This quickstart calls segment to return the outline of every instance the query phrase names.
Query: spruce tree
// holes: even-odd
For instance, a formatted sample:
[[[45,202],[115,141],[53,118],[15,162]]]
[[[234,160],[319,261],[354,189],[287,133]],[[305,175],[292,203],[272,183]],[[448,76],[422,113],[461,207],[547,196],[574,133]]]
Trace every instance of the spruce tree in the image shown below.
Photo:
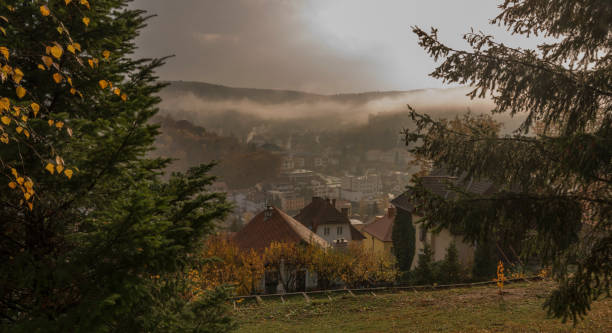
[[[436,275],[435,268],[434,255],[433,251],[431,247],[428,243],[424,243],[423,253],[418,255],[418,261],[413,274],[416,283],[421,284],[431,284],[436,281]]]
[[[393,252],[397,260],[399,270],[403,272],[409,272],[411,268],[415,253],[416,232],[415,227],[412,222],[412,217],[410,213],[402,209],[398,209],[395,218],[392,232]]]
[[[425,223],[432,227],[446,227],[466,235],[468,240],[481,241],[492,235],[510,236],[525,241],[523,256],[538,255],[544,264],[552,266],[553,277],[560,283],[545,304],[551,315],[576,320],[585,314],[593,300],[610,291],[612,270],[612,2],[595,0],[574,1],[564,0],[505,0],[500,6],[501,12],[491,23],[506,26],[512,34],[552,36],[552,41],[543,43],[535,50],[515,48],[496,42],[492,36],[473,32],[463,36],[471,48],[464,50],[450,48],[439,41],[436,28],[428,33],[417,27],[413,28],[420,44],[433,58],[442,62],[430,75],[446,82],[472,86],[471,98],[491,97],[496,106],[493,112],[525,116],[522,125],[511,135],[500,136],[480,125],[472,115],[464,119],[467,132],[453,131],[449,124],[411,110],[417,128],[406,131],[406,142],[415,144],[410,149],[416,154],[446,168],[454,175],[479,179],[486,178],[499,185],[500,191],[494,194],[478,195],[457,191],[456,195],[443,198],[431,194],[418,183],[411,189],[421,209],[426,212]]]
[[[159,130],[147,122],[157,111],[158,97],[153,95],[164,86],[157,82],[154,72],[164,59],[133,59],[134,39],[145,25],[147,13],[127,7],[128,0],[60,0],[38,1],[5,0],[0,3],[0,60],[2,68],[0,90],[0,175],[0,323],[5,331],[85,332],[190,331],[220,331],[232,327],[224,306],[225,293],[222,289],[207,294],[198,290],[188,277],[189,272],[200,264],[195,256],[205,235],[211,232],[214,220],[223,217],[227,210],[223,196],[205,192],[212,179],[207,174],[212,166],[204,165],[162,181],[159,176],[169,160],[145,158]]]
[[[463,270],[459,261],[459,256],[457,248],[454,242],[452,242],[447,249],[444,260],[440,264],[440,269],[438,278],[441,283],[457,283],[462,282],[463,278]]]

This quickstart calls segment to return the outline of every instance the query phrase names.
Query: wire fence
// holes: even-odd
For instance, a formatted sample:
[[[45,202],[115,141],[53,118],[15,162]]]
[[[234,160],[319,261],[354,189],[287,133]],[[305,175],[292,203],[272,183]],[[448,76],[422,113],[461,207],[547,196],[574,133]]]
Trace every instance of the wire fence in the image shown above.
[[[308,302],[310,302],[310,295],[329,295],[339,293],[345,293],[355,297],[355,293],[372,293],[375,297],[375,292],[396,292],[408,290],[419,291],[427,291],[447,289],[468,288],[480,286],[493,285],[497,284],[497,279],[493,280],[483,281],[479,282],[435,285],[395,285],[366,288],[346,288],[336,289],[318,290],[299,292],[293,292],[269,294],[247,295],[230,297],[230,301],[234,301],[234,307],[236,307],[236,301],[253,299],[262,304],[264,298],[279,298],[284,303],[285,297],[302,296]],[[543,279],[540,275],[509,279],[504,280],[504,284],[508,284],[520,282],[525,282],[538,281]]]

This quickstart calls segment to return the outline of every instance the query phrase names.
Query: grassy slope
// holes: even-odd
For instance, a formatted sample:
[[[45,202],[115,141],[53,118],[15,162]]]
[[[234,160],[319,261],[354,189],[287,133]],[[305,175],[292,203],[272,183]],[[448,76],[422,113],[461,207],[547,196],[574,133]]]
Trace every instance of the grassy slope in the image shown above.
[[[503,303],[493,286],[468,289],[459,289],[424,292],[406,292],[374,295],[365,294],[354,297],[336,294],[331,302],[327,297],[314,299],[309,305],[300,297],[291,298],[284,305],[278,300],[264,299],[264,304],[260,306],[253,303],[240,302],[235,315],[240,325],[239,332],[428,332],[432,331],[473,332],[563,332],[570,331],[599,332],[612,332],[612,298],[597,301],[588,317],[574,328],[571,323],[564,324],[559,320],[546,318],[546,314],[541,305],[554,284],[547,282],[534,282],[506,286]]]

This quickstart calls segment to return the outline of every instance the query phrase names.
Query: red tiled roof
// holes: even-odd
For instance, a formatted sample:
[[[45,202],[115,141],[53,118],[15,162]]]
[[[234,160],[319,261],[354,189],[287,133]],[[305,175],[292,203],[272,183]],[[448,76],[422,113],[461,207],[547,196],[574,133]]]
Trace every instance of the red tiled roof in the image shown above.
[[[299,214],[293,217],[309,229],[315,231],[319,225],[332,224],[348,224],[351,232],[351,236],[352,240],[361,240],[365,238],[360,232],[351,225],[349,218],[335,208],[331,202],[326,199],[318,197],[313,197],[312,202],[301,210]]]
[[[393,210],[391,214],[387,213],[382,217],[377,219],[373,222],[365,226],[362,230],[363,231],[384,242],[392,242],[392,233],[393,225],[395,217],[395,213]]]
[[[266,219],[266,211],[263,211],[258,214],[238,232],[234,235],[233,239],[241,249],[253,249],[257,251],[263,250],[273,242],[279,242],[298,243],[302,242],[310,244],[316,244],[323,247],[328,247],[329,245],[325,240],[279,209],[271,206],[271,215]]]

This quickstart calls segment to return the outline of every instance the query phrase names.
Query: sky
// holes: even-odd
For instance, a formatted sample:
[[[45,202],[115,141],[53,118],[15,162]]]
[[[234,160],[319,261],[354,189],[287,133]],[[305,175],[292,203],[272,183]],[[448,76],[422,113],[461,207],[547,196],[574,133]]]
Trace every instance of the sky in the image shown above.
[[[427,30],[431,27],[438,27],[441,40],[451,47],[467,48],[461,36],[472,28],[496,36],[496,40],[508,45],[534,48],[539,41],[511,35],[502,27],[490,25],[489,21],[499,12],[497,0],[270,0],[135,0],[132,6],[155,14],[137,40],[137,57],[158,57],[174,55],[157,73],[162,80],[200,81],[238,87],[288,89],[327,94],[368,91],[405,90],[449,87],[438,80],[427,76],[437,65],[417,43],[410,27],[417,26]]]

